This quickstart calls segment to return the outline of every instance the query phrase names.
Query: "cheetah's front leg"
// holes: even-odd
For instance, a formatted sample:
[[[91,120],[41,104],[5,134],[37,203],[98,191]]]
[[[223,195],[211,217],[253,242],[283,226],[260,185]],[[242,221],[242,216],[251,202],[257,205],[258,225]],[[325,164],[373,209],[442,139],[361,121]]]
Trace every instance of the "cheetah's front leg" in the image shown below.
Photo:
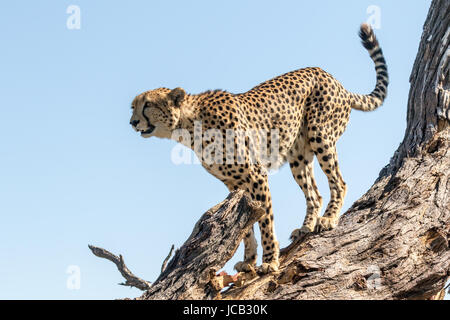
[[[251,180],[251,186],[249,191],[251,195],[252,199],[262,202],[266,210],[266,214],[258,221],[261,235],[261,241],[263,249],[263,253],[262,264],[260,270],[262,273],[266,273],[278,271],[279,265],[279,248],[274,229],[274,220],[272,208],[271,197],[269,189],[267,175],[257,174]]]
[[[230,191],[234,189],[243,189],[248,192],[253,200],[260,201],[265,209],[266,213],[260,220],[259,224],[261,236],[261,241],[263,248],[263,255],[262,264],[260,269],[263,273],[267,273],[277,271],[279,266],[279,249],[274,230],[274,225],[270,191],[269,191],[267,175],[263,174],[263,171],[259,165],[254,165],[248,174],[241,174],[239,181],[228,182],[226,183]],[[252,227],[244,239],[245,251],[244,261],[240,262],[235,265],[235,269],[240,272],[249,272],[256,264],[257,246]]]
[[[255,270],[257,257],[257,242],[254,233],[253,225],[248,232],[243,240],[244,244],[244,260],[239,262],[235,264],[234,269],[239,272],[250,272]],[[245,182],[241,181],[232,181],[226,181],[225,183],[230,192],[239,189],[244,189],[249,193],[249,187],[242,188]]]
[[[250,272],[255,269],[257,256],[257,244],[254,232],[253,225],[243,240],[244,244],[244,260],[239,262],[235,264],[234,269],[239,272]]]

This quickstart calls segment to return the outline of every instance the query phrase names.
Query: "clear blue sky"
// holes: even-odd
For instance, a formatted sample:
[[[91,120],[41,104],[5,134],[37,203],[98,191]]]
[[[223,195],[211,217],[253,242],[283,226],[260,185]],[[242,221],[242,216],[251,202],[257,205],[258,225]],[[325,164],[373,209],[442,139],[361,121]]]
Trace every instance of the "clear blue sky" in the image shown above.
[[[350,91],[369,94],[375,83],[374,67],[367,53],[360,44],[357,34],[360,23],[368,19],[367,8],[374,4],[381,9],[381,29],[376,30],[389,66],[391,81],[388,99],[382,108],[372,113],[353,112],[347,129],[338,146],[341,169],[349,188],[345,204],[346,209],[367,190],[402,140],[406,122],[406,109],[410,75],[430,1],[272,1],[131,1],[121,2],[81,0],[61,1],[1,1],[0,2],[0,156],[0,298],[67,299],[107,299],[139,296],[141,291],[116,285],[123,280],[113,264],[92,255],[87,246],[93,244],[124,255],[128,266],[139,276],[151,281],[158,276],[161,264],[172,243],[179,247],[189,235],[201,214],[227,196],[227,189],[198,165],[176,165],[171,162],[171,151],[175,143],[167,140],[143,139],[129,127],[130,103],[137,93],[160,86],[181,87],[192,93],[218,88],[236,92],[246,91],[261,82],[288,71],[306,66],[319,66],[331,73]],[[270,178],[276,230],[281,246],[287,245],[290,232],[302,224],[306,200],[285,166],[281,171]],[[81,30],[68,30],[66,8],[73,4],[81,8]],[[67,289],[68,266],[77,266],[81,272],[80,289]],[[316,165],[319,188],[326,202],[329,194],[325,177]],[[227,270],[243,256],[241,247]]]

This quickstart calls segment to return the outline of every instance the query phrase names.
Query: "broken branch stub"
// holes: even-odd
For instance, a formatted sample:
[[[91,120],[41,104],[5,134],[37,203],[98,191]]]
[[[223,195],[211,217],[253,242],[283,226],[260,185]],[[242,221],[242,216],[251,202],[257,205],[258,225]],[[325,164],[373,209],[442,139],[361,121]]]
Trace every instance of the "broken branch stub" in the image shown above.
[[[231,193],[224,201],[207,211],[196,224],[190,236],[182,246],[176,250],[174,256],[169,262],[164,270],[148,291],[143,294],[139,299],[212,299],[216,297],[218,292],[217,288],[211,284],[216,274],[235,253],[240,243],[250,227],[260,219],[265,213],[259,202],[252,201],[244,191],[240,190]]]

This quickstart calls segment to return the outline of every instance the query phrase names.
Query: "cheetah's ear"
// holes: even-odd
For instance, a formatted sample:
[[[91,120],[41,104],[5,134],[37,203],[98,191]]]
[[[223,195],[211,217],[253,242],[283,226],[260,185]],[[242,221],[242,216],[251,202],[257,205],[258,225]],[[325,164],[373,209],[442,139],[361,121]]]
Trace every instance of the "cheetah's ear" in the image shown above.
[[[169,99],[171,99],[176,107],[180,107],[183,100],[184,100],[186,93],[184,89],[178,87],[178,88],[173,89],[168,95]]]

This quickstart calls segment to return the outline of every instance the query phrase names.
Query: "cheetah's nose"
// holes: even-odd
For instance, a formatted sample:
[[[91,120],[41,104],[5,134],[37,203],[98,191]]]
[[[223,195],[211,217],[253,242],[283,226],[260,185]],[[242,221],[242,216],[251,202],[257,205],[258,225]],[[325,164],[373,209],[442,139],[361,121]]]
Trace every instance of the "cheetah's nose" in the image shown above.
[[[131,123],[130,124],[134,127],[136,127],[140,121],[138,120],[133,120],[129,122]]]

